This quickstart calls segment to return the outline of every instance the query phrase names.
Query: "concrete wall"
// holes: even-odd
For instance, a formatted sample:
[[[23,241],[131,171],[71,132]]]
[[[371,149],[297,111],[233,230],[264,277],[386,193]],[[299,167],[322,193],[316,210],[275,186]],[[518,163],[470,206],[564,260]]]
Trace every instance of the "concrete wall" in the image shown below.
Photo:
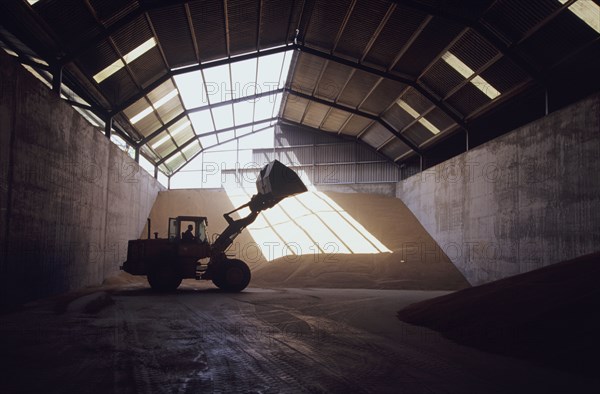
[[[1,223],[0,304],[9,305],[68,290],[101,283],[105,277],[115,274],[126,257],[126,243],[128,239],[138,238],[143,228],[157,194],[162,187],[130,158],[90,125],[71,107],[58,98],[14,60],[6,55],[0,55],[0,193]]]
[[[528,271],[582,255],[600,250],[600,94],[589,98],[548,116],[397,184],[397,195],[410,209],[455,264],[472,284],[479,284]]]

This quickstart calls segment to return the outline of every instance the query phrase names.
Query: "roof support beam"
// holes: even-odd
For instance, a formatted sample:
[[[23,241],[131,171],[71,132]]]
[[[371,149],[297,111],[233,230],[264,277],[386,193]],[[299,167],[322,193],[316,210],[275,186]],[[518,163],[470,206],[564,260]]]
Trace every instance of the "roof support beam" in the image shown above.
[[[384,71],[359,63],[352,61],[307,47],[298,45],[298,49],[309,54],[323,58],[344,65],[362,70],[366,72],[403,83],[412,87],[444,112],[456,123],[461,127],[466,127],[464,120],[457,113],[457,112],[440,99],[436,97],[415,80],[415,79]]]
[[[191,113],[202,111],[246,101],[254,100],[263,97],[273,95],[284,92],[283,88],[275,90],[267,91],[252,95],[229,100],[218,103],[192,108],[184,111],[168,122],[141,140],[137,145],[140,146],[147,143],[186,116]]]
[[[391,133],[403,142],[411,149],[418,154],[421,154],[420,148],[402,134],[401,134],[385,121],[379,117],[375,115],[361,111],[357,109],[348,107],[326,100],[322,99],[296,91],[289,89],[285,90],[290,94],[311,101],[336,108],[337,109],[357,115],[377,122],[387,129]]]
[[[190,158],[180,167],[174,171],[169,177],[169,179],[182,169],[199,155],[206,150],[225,144],[233,141],[238,140],[265,130],[274,126],[268,126],[253,131],[247,134],[237,137],[232,138],[218,143],[202,149]]]
[[[283,52],[287,51],[295,47],[291,45],[271,49],[263,51],[210,62],[204,63],[197,65],[171,70],[146,87],[142,89],[135,95],[121,103],[112,110],[115,113],[121,112],[134,103],[144,97],[153,90],[172,77],[178,75],[194,71],[198,71],[210,68],[237,62]]]
[[[335,51],[340,40],[346,27],[352,13],[356,4],[356,0],[352,0],[349,6],[342,23],[338,31],[333,44],[331,51],[331,53],[335,52]]]
[[[121,18],[97,35],[89,40],[83,43],[73,51],[58,59],[58,62],[63,66],[75,60],[88,50],[103,41],[107,39],[112,35],[130,23],[131,23],[144,14],[147,10],[143,7],[140,7]]]
[[[107,28],[101,26],[102,30],[101,32],[89,40],[83,43],[71,52],[59,59],[59,63],[63,65],[67,64],[75,60],[92,47],[105,40],[118,31],[134,21],[139,17],[143,15],[150,10],[183,4],[187,6],[188,0],[171,0],[167,1],[156,0],[149,2],[140,2],[140,6],[116,21]]]
[[[237,129],[256,125],[274,121],[279,118],[274,117],[271,118],[239,125],[217,130],[210,132],[197,135],[189,139],[175,150],[164,157],[156,163],[157,167],[161,165],[180,152],[195,141],[202,137],[213,135],[224,132],[231,131]],[[263,128],[265,129],[272,126],[270,126]],[[244,136],[242,136],[234,138],[240,138]],[[205,151],[205,148],[201,149]]]

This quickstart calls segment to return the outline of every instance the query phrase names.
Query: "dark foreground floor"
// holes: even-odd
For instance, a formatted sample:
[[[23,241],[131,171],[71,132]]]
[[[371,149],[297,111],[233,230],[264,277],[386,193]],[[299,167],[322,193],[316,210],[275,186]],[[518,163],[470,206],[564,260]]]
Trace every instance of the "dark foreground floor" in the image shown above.
[[[411,305],[398,313],[399,318],[405,322],[430,328],[459,343],[468,345],[478,349],[530,360],[549,366],[592,378],[599,377],[600,365],[600,289],[598,282],[600,275],[600,253],[595,253],[533,271],[457,292]]]
[[[90,294],[43,301],[18,312],[0,316],[0,361],[2,365],[0,393],[25,392],[39,393],[58,392],[176,393],[227,392],[261,393],[302,392],[476,393],[595,392],[594,383],[568,373],[559,372],[515,359],[481,352],[454,344],[430,330],[405,324],[396,318],[396,311],[414,302],[445,294],[440,292],[385,290],[301,289],[267,289],[251,288],[240,294],[223,294],[202,284],[187,284],[175,294],[155,295],[139,284],[101,290]]]

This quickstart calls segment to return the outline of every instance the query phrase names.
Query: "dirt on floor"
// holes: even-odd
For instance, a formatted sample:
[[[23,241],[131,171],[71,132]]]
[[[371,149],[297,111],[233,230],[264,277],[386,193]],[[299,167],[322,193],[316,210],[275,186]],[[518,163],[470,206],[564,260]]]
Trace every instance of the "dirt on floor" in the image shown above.
[[[457,342],[483,350],[528,359],[554,367],[593,377],[598,373],[598,355],[600,351],[598,336],[600,329],[600,288],[597,283],[600,276],[600,253],[595,253],[530,272],[410,305],[397,314],[401,321],[430,328]]]

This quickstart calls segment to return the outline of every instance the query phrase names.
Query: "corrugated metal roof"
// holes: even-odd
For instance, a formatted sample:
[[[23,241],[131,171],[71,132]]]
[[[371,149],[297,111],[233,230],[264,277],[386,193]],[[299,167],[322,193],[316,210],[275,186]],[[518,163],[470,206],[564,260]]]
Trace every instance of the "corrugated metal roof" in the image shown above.
[[[134,0],[89,0],[90,5],[94,8],[97,17],[107,28],[116,21],[125,16],[139,7],[138,1]]]
[[[341,93],[352,71],[350,67],[333,62],[328,62],[315,93],[315,96],[331,100],[336,99]]]
[[[364,142],[373,147],[377,148],[385,142],[392,136],[388,130],[377,122],[373,126],[369,127],[365,133],[360,137]]]
[[[411,150],[408,146],[398,139],[394,139],[394,140],[387,144],[380,150],[382,154],[393,160],[399,157],[411,152]]]
[[[428,16],[424,12],[409,9],[398,6],[393,13],[378,37],[364,60],[385,67],[391,66],[394,59],[407,44],[420,26]]]
[[[359,70],[356,71],[347,85],[339,99],[339,102],[351,107],[357,107],[365,98],[380,78],[379,76]]]
[[[257,49],[257,38],[258,10],[259,4],[253,0],[227,0],[227,13],[229,34],[230,46],[230,55],[235,55],[252,51]]]
[[[525,1],[519,0],[504,0],[499,2],[486,13],[483,19],[484,23],[490,26],[496,31],[502,34],[507,42],[515,42],[522,38],[527,32],[562,6],[557,0],[529,0]]]
[[[389,110],[384,113],[382,117],[387,122],[397,130],[402,130],[407,126],[415,121],[415,118],[409,114],[397,105],[393,105]]]
[[[336,109],[332,109],[325,120],[322,125],[322,129],[326,131],[338,132],[351,115],[350,113]]]
[[[471,84],[467,84],[459,90],[448,99],[448,102],[462,114],[466,116],[470,114],[482,106],[490,102],[490,98],[486,96],[483,92]]]
[[[399,96],[402,92],[406,89],[407,85],[391,80],[385,80],[379,84],[366,100],[359,108],[368,112],[379,114],[385,111]]]
[[[294,12],[294,5],[302,2],[298,1],[293,2],[277,0],[262,0],[262,5],[260,21],[260,37],[259,48],[262,49],[284,44],[288,38],[288,22],[290,13]]]
[[[416,145],[419,146],[424,143],[428,140],[435,136],[434,134],[420,123],[416,122],[403,132],[403,135]]]
[[[424,29],[407,51],[400,59],[394,69],[399,72],[410,75],[420,75],[424,70],[458,35],[464,28],[464,27],[457,23],[452,21],[440,18],[434,18]]]
[[[336,48],[336,52],[340,52],[357,59],[361,58],[368,43],[378,27],[390,6],[390,2],[383,0],[373,0],[369,1],[357,1],[354,7],[346,27]]]
[[[319,103],[311,102],[307,110],[302,123],[314,128],[319,128],[322,122],[328,111],[329,107]]]
[[[464,81],[464,77],[447,63],[441,59],[440,59],[429,69],[427,73],[422,76],[421,80],[437,94],[441,97],[445,97],[457,86]]]
[[[52,33],[38,39],[42,47],[53,47],[47,42],[56,41],[50,61],[63,56],[76,62],[65,66],[70,80],[94,90],[93,95],[109,110],[120,107],[132,98],[146,95],[155,103],[175,88],[171,81],[149,93],[143,89],[176,67],[214,60],[292,42],[297,26],[301,45],[322,50],[322,56],[296,51],[291,87],[295,90],[381,117],[419,145],[433,135],[418,119],[420,115],[443,133],[448,134],[458,127],[447,113],[456,108],[456,117],[471,115],[466,121],[480,116],[482,108],[493,108],[496,103],[473,84],[483,85],[481,80],[469,81],[470,68],[507,99],[533,76],[564,59],[577,49],[597,40],[597,33],[557,0],[464,0],[459,9],[437,0],[417,0],[403,3],[381,0],[317,0],[313,1],[245,0],[208,0],[170,3],[165,2],[126,0],[89,0],[88,4],[74,0],[45,0],[25,9],[36,14],[21,24],[33,26],[32,35],[39,35],[47,26]],[[285,119],[329,132],[323,138],[333,138],[338,133],[356,137],[370,125],[370,130],[361,137],[373,144],[392,135],[375,122],[313,101],[307,109],[308,100],[285,94],[284,107],[280,112]],[[140,135],[148,135],[184,111],[179,98],[173,98],[156,109],[161,119],[153,111],[133,125]],[[157,44],[99,83],[92,77],[119,59],[114,47],[124,56],[154,37]],[[415,89],[393,80],[401,76],[417,83],[442,101],[428,100]],[[142,98],[123,112],[130,119],[150,105]],[[394,139],[380,148],[392,160],[403,144]],[[459,73],[441,57],[447,50],[466,66]],[[23,13],[13,3],[2,6],[7,15],[22,18]],[[174,134],[178,143],[192,135],[191,127]],[[404,110],[393,103],[401,95],[411,109]],[[491,42],[510,48],[504,56]],[[469,28],[458,22],[466,19],[474,21]],[[353,61],[361,61],[364,54],[364,62],[353,67]],[[168,129],[173,133],[178,123]]]
[[[84,42],[100,33],[100,28],[95,19],[89,11],[84,2],[76,0],[46,0],[37,4],[36,11],[60,38],[64,46],[70,49],[76,48]]]
[[[145,16],[141,15],[111,36],[117,48],[123,56],[124,55],[130,52],[154,36]]]
[[[283,112],[284,118],[295,122],[301,122],[303,115],[308,104],[308,100],[295,96],[288,95],[285,108]]]
[[[304,53],[300,53],[298,57],[292,82],[292,86],[295,90],[306,93],[311,94],[315,88],[317,82],[322,69],[325,63],[324,59]]]
[[[450,49],[450,52],[457,57],[464,63],[473,70],[477,71],[496,56],[500,53],[498,50],[478,33],[470,28]]]
[[[191,30],[189,25],[185,8],[182,4],[175,6],[153,10],[149,12],[150,19],[165,55],[168,63],[171,68],[179,67],[193,64],[197,62],[195,49],[191,34]]]
[[[315,4],[312,13],[309,26],[305,36],[306,41],[309,45],[327,50],[332,50],[336,38],[344,20],[346,14],[352,1],[350,0],[315,0]]]
[[[372,120],[356,115],[352,115],[351,117],[339,133],[351,136],[356,136],[365,129],[368,125],[372,123]]]
[[[560,60],[567,54],[571,53],[582,45],[598,38],[598,33],[587,25],[573,13],[569,11],[564,11],[550,22],[521,44],[518,48],[520,54],[541,69],[546,69],[553,65]]]
[[[201,61],[202,62],[227,57],[227,52],[225,36],[224,4],[222,0],[208,0],[201,2],[190,2],[189,7]]]
[[[482,72],[481,76],[493,86],[502,92],[507,92],[521,83],[530,78],[526,72],[513,63],[510,59],[503,57],[483,72]]]

